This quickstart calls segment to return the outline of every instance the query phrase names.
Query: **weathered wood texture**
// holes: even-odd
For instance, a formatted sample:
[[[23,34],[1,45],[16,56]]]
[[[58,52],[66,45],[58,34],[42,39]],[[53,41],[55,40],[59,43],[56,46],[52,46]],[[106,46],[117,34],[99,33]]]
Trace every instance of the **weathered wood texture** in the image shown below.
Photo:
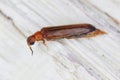
[[[51,0],[0,0],[0,80],[120,80],[120,15],[120,0]],[[80,39],[72,39],[70,40],[66,39],[55,41],[47,41],[47,47],[42,44],[38,42],[32,47],[34,51],[34,55],[32,56],[30,55],[30,51],[26,43],[26,38],[30,35],[39,30],[45,26],[52,26],[70,24],[74,24],[77,23],[90,23],[94,25],[98,28],[108,33],[102,36],[92,37],[94,38]]]

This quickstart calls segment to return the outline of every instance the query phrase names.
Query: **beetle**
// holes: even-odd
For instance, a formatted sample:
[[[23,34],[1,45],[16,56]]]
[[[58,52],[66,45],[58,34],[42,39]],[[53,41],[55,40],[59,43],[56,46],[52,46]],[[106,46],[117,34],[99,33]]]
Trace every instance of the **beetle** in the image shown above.
[[[39,31],[36,32],[32,35],[27,38],[27,43],[29,47],[32,52],[33,55],[33,49],[32,51],[31,44],[32,46],[35,42],[36,41],[43,41],[43,44],[45,44],[45,40],[49,41],[50,40],[54,40],[66,38],[69,39],[74,38],[78,38],[91,37],[95,36],[99,34],[103,34],[107,33],[96,28],[92,25],[90,24],[85,23],[83,24],[76,24],[66,25],[56,26],[48,27],[44,27]]]

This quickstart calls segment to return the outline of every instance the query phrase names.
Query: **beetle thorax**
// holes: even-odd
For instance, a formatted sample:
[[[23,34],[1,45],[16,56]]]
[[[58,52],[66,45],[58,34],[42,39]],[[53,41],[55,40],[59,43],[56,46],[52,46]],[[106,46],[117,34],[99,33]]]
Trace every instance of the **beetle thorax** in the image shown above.
[[[34,34],[36,41],[44,40],[43,39],[43,37],[41,32],[39,31]]]

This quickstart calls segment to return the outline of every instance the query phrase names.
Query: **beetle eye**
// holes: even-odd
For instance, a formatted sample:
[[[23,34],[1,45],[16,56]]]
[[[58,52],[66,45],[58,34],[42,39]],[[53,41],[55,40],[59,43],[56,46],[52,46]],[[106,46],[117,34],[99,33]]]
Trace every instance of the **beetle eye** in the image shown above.
[[[30,45],[33,45],[34,43],[35,42],[30,42]]]

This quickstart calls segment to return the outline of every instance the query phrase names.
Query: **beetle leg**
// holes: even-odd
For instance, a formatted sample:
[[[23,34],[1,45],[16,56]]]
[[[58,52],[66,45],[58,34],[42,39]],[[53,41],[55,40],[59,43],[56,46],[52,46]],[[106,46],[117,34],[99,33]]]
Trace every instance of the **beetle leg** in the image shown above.
[[[42,38],[43,44],[45,44],[45,40],[43,39]]]
[[[45,39],[42,39],[44,45],[46,46]]]
[[[48,47],[46,43],[45,44],[45,39],[41,40],[43,41],[43,43],[47,48],[48,50]]]

